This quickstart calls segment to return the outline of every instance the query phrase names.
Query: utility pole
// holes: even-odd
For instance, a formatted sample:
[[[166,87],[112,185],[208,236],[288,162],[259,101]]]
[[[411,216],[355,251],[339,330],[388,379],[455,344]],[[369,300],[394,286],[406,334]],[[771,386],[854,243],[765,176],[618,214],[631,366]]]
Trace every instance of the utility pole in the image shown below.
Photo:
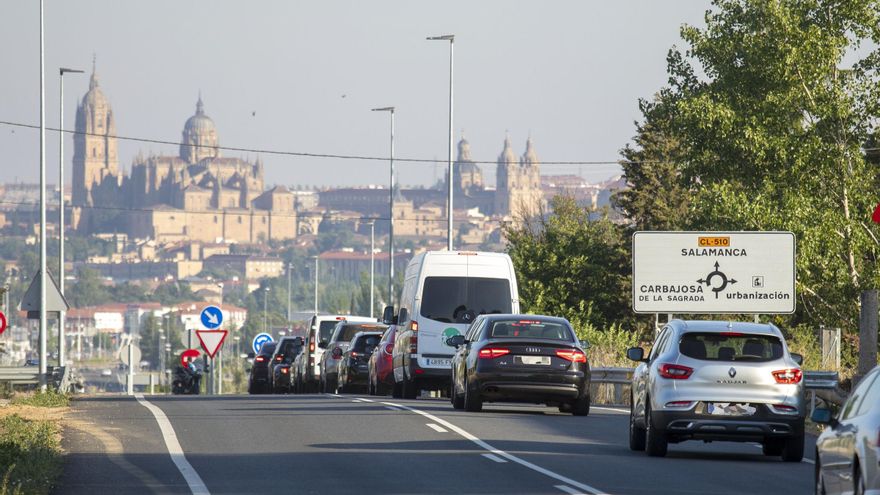
[[[288,279],[287,304],[287,315],[288,325],[292,321],[291,304],[291,273],[293,265],[292,263],[288,263],[288,267],[287,271]]]
[[[40,284],[39,347],[39,367],[40,379],[39,383],[41,391],[45,392],[47,387],[47,293],[47,279],[46,212],[46,171],[45,148],[45,91],[44,18],[44,1],[40,0],[39,6],[40,20],[40,138],[40,155],[39,169],[40,195],[40,269],[39,280]]]

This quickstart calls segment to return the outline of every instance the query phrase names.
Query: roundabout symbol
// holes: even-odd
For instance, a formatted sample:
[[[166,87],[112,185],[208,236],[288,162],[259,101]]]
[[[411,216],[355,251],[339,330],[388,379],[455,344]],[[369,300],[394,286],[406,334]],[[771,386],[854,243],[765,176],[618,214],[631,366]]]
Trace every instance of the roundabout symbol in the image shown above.
[[[715,294],[716,299],[718,299],[719,293],[725,289],[728,284],[736,284],[738,281],[732,278],[728,279],[727,275],[719,270],[720,265],[717,260],[714,266],[715,270],[711,272],[703,279],[697,280],[697,283],[704,284],[712,290]],[[720,285],[713,285],[712,278],[720,278]]]

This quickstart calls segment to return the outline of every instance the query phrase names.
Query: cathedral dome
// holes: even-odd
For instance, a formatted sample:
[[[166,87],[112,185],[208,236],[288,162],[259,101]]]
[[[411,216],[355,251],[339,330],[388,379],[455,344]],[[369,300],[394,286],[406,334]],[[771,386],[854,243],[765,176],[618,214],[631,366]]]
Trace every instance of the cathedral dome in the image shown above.
[[[180,157],[191,164],[196,164],[207,158],[219,158],[219,144],[215,125],[212,119],[205,114],[203,103],[200,96],[196,106],[196,113],[187,120],[182,135],[182,142],[180,148]]]
[[[185,134],[194,134],[203,135],[217,132],[213,120],[204,113],[204,105],[200,96],[197,105],[196,113],[187,120],[185,124],[184,131]]]

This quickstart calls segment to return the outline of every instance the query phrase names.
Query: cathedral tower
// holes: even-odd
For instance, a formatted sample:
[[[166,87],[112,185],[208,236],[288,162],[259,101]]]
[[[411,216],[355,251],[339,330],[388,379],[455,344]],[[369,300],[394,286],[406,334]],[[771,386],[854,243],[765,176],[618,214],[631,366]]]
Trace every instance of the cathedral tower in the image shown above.
[[[86,206],[95,205],[94,191],[108,180],[118,187],[119,179],[115,122],[109,102],[99,87],[94,65],[88,91],[77,108],[74,141],[73,168],[73,189],[72,206]]]
[[[530,215],[538,212],[543,205],[543,194],[540,181],[540,165],[531,136],[527,140],[525,153],[518,161],[513,150],[508,136],[504,143],[504,148],[498,160],[497,171],[497,181],[495,203],[495,213],[503,215]]]
[[[511,191],[517,190],[517,160],[512,148],[511,142],[509,136],[506,136],[502,152],[497,161],[496,190],[494,210],[496,214],[506,215],[511,213]]]
[[[182,136],[182,143],[180,147],[180,157],[190,164],[196,164],[207,158],[216,158],[220,156],[216,129],[213,120],[204,113],[204,106],[200,95],[196,107],[196,113],[186,121]]]

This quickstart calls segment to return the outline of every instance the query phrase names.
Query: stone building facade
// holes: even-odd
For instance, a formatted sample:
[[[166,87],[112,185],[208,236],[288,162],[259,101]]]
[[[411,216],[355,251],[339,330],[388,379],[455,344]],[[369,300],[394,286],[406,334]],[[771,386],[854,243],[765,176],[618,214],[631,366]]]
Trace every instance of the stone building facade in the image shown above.
[[[103,93],[93,69],[89,89],[77,111],[73,166],[72,225],[83,233],[123,232],[134,238],[148,238],[163,242],[189,240],[208,242],[256,242],[296,238],[297,222],[293,193],[283,186],[265,190],[263,164],[258,158],[255,162],[221,156],[218,134],[213,120],[206,114],[201,97],[197,100],[195,113],[184,124],[178,156],[139,155],[133,160],[130,175],[119,173],[115,121],[109,101]]]

